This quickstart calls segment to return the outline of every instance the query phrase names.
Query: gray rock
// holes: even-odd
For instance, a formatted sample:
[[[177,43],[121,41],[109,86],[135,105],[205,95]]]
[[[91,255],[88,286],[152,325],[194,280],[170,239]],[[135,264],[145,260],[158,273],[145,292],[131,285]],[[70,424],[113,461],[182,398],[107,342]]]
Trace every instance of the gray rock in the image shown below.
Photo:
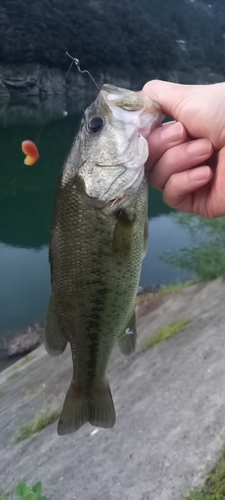
[[[52,358],[47,355],[43,346],[34,352],[35,358],[26,364],[16,363],[17,377],[11,378],[12,368],[5,369],[0,375],[0,389],[3,394],[0,401],[0,485],[3,492],[12,491],[18,480],[25,479],[29,485],[42,481],[44,495],[51,500],[120,500],[179,500],[182,494],[205,481],[204,470],[214,465],[224,442],[225,420],[225,336],[224,332],[225,316],[224,300],[225,294],[225,282],[217,281],[208,284],[191,286],[171,296],[156,310],[138,319],[138,348],[136,354],[128,358],[123,357],[116,348],[108,372],[117,414],[117,422],[112,430],[99,429],[93,433],[94,428],[87,424],[76,433],[66,436],[57,436],[55,423],[23,442],[14,445],[13,436],[20,426],[31,422],[36,412],[45,406],[50,406],[63,401],[72,375],[71,355],[69,349],[60,357]],[[143,350],[143,341],[165,325],[185,317],[193,319],[189,327],[166,342],[155,345],[152,349]],[[32,395],[26,395],[30,388]]]
[[[94,90],[95,88],[88,75],[82,75],[73,67],[68,76],[67,75],[67,71],[64,72],[58,68],[49,68],[36,63],[31,63],[22,65],[14,64],[7,65],[2,63],[0,66],[0,80],[2,83],[7,94],[11,96],[37,96],[42,97],[52,95],[58,95],[63,94],[72,95],[81,94],[89,90]],[[123,78],[105,73],[98,76],[97,81],[100,86],[107,81],[112,82],[116,85],[128,87],[130,86],[130,77]],[[68,61],[68,69],[69,67],[69,59]]]
[[[26,332],[19,332],[15,335],[11,337],[4,337],[6,338],[1,337],[0,348],[0,356],[3,357],[10,357],[8,358],[24,355],[32,351],[41,345],[43,341],[44,335],[44,327],[37,324],[33,327],[29,327]]]
[[[8,99],[10,96],[10,94],[8,90],[7,89],[6,85],[0,80],[0,98]]]

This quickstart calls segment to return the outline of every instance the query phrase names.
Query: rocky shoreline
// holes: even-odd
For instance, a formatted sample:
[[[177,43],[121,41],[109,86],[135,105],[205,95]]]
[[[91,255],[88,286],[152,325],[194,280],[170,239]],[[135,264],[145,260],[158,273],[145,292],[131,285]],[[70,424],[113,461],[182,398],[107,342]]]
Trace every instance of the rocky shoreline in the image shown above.
[[[178,500],[193,488],[202,485],[206,479],[206,471],[212,470],[224,446],[225,415],[225,365],[224,361],[225,343],[224,329],[225,315],[224,303],[225,281],[218,280],[210,283],[193,285],[166,296],[160,306],[143,316],[138,314],[137,323],[138,336],[136,353],[129,357],[123,356],[116,347],[110,361],[108,376],[118,419],[113,429],[94,428],[86,423],[77,433],[58,437],[56,429],[56,422],[32,430],[34,423],[39,422],[43,415],[60,409],[70,382],[72,373],[71,353],[69,348],[59,357],[50,357],[42,346],[31,355],[0,373],[0,423],[1,427],[0,444],[0,477],[1,493],[11,493],[19,480],[24,480],[29,486],[41,481],[44,495],[50,500],[71,500],[75,497],[79,500],[153,500]],[[187,327],[168,339],[146,349],[146,343],[161,330],[178,323],[185,318],[190,321]],[[31,429],[33,435],[24,436],[24,440],[16,442],[17,436],[25,429]]]
[[[68,75],[66,70],[64,71],[58,68],[51,68],[35,63],[21,65],[17,64],[5,65],[7,64],[0,64],[0,97],[8,99],[14,96],[34,96],[42,98],[52,95],[66,95],[70,96],[79,92],[79,95],[93,89],[93,85],[87,75],[80,74],[76,68],[72,68]],[[124,86],[128,88],[131,86],[131,79],[129,75],[125,76],[111,75],[107,71],[103,74],[95,75],[99,86],[107,81],[112,82],[118,86]],[[69,67],[69,58],[68,60],[68,69]]]
[[[23,356],[33,351],[43,343],[44,333],[45,330],[44,325],[39,324],[35,324],[33,327],[29,326],[26,332],[20,331],[15,334],[7,336],[0,337],[0,358],[15,358],[19,356]]]

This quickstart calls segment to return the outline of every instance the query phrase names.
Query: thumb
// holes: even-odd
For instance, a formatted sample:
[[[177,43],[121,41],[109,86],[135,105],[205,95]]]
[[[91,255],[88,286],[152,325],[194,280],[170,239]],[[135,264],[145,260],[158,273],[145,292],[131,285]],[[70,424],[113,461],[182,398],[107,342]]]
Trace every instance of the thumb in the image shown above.
[[[148,97],[158,102],[161,106],[165,114],[182,123],[185,127],[189,135],[195,138],[199,138],[203,137],[208,138],[216,149],[220,149],[225,144],[224,119],[225,106],[224,102],[225,88],[225,83],[210,85],[187,85],[179,84],[157,80],[149,81],[144,87],[143,91]]]
[[[152,80],[145,84],[143,91],[150,99],[155,100],[160,104],[165,114],[174,118],[175,120],[180,121],[182,117],[181,116],[181,108],[180,104],[182,104],[184,100],[186,100],[189,94],[192,90],[192,86],[179,84],[157,80]]]

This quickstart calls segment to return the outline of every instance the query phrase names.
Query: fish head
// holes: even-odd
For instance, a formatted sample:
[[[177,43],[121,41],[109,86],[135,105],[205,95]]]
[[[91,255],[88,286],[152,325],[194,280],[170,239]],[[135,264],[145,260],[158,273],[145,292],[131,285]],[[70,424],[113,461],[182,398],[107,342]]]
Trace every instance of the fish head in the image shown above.
[[[149,99],[142,91],[137,92],[108,85],[103,85],[95,101],[85,111],[80,133],[80,164],[77,175],[82,179],[85,191],[88,196],[107,203],[124,197],[129,194],[134,194],[138,189],[144,177],[144,166],[149,154],[148,144],[146,138],[155,127],[160,125],[163,115],[159,104]]]

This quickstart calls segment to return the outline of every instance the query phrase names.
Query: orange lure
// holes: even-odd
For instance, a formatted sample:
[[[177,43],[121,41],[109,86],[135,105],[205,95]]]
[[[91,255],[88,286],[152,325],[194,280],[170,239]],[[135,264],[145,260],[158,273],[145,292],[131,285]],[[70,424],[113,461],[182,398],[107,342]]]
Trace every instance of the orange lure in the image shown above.
[[[24,164],[30,166],[34,165],[39,158],[39,153],[37,147],[33,142],[29,140],[24,140],[21,145],[22,149],[23,152],[26,156],[24,160]]]

